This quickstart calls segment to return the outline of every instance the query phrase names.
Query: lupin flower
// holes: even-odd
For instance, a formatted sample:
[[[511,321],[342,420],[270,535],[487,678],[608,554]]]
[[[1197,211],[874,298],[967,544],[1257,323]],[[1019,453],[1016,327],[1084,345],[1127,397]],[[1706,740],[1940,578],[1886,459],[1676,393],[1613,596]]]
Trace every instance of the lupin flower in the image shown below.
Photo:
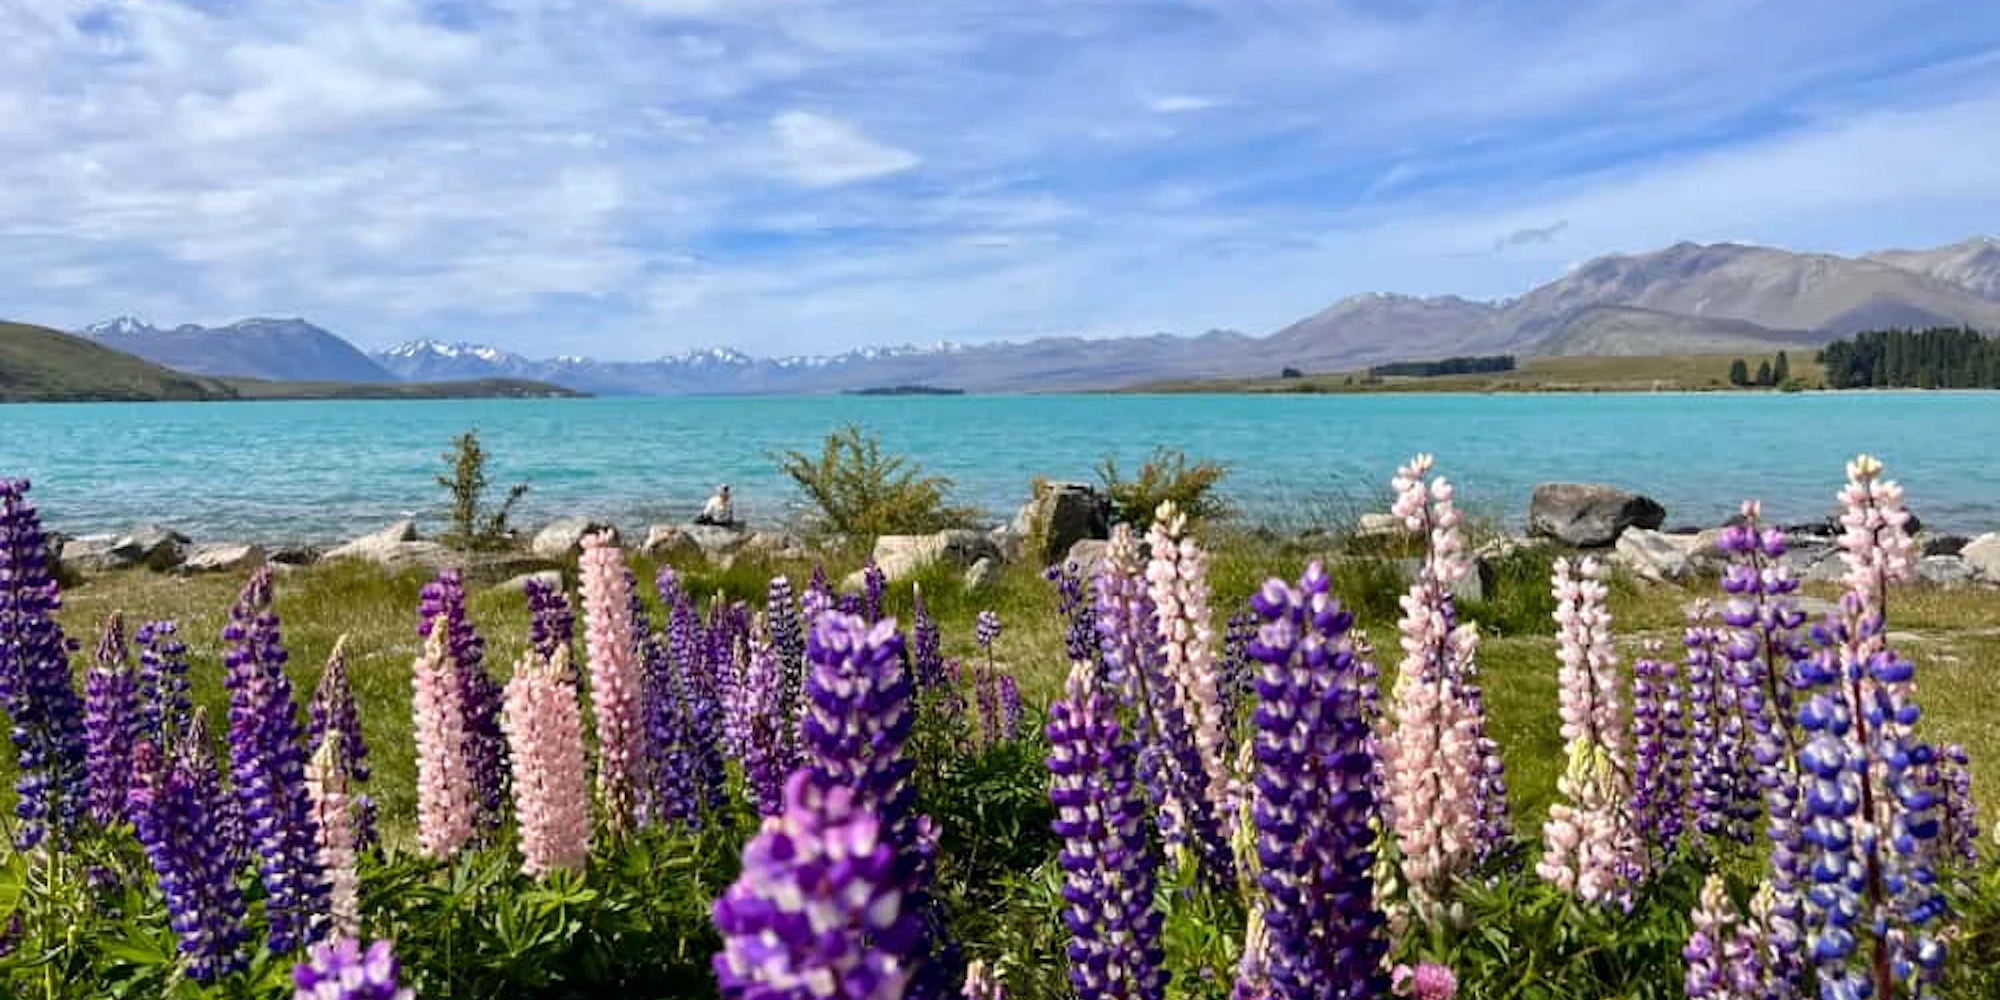
[[[1003,979],[983,960],[972,960],[967,966],[964,983],[961,993],[963,1000],[1007,1000],[1008,995]]]
[[[1682,954],[1686,963],[1685,992],[1689,1000],[1761,1000],[1767,996],[1783,997],[1797,995],[1791,992],[1765,993],[1763,963],[1767,953],[1754,921],[1744,919],[1728,896],[1722,877],[1711,872],[1703,883],[1692,919],[1692,931]]]
[[[988,662],[974,666],[975,699],[978,707],[980,745],[987,748],[1000,740],[1001,715],[998,671],[993,668],[989,658]]]
[[[1964,745],[1948,744],[1939,749],[1936,766],[1941,804],[1940,817],[1942,824],[1938,839],[1945,856],[1951,863],[1970,867],[1978,863],[1979,816],[1974,801],[1969,756]]]
[[[1207,578],[1207,556],[1189,534],[1186,516],[1169,501],[1161,503],[1148,536],[1151,554],[1145,573],[1149,597],[1153,603],[1167,677],[1172,680],[1174,701],[1188,723],[1205,780],[1205,797],[1214,809],[1227,801],[1231,777],[1225,717],[1218,692],[1214,655],[1215,639]]]
[[[1632,729],[1634,752],[1634,777],[1632,812],[1657,865],[1666,862],[1678,849],[1689,813],[1686,766],[1687,746],[1680,716],[1681,689],[1675,664],[1658,659],[1659,642],[1650,642],[1645,655],[1634,662],[1632,688]]]
[[[770,650],[777,656],[778,688],[777,702],[790,729],[795,733],[801,711],[806,645],[804,625],[790,579],[781,575],[771,579],[767,598],[765,622]],[[920,672],[918,684],[924,683]]]
[[[1618,694],[1620,687],[1601,566],[1588,556],[1574,566],[1567,558],[1556,560],[1552,582],[1557,605],[1561,729],[1568,764],[1557,785],[1561,801],[1552,805],[1544,828],[1545,852],[1536,869],[1544,878],[1583,901],[1629,903],[1631,884],[1640,867],[1641,846],[1631,824],[1626,731]]]
[[[230,613],[231,623],[226,627],[225,686],[229,693],[231,772],[248,844],[255,850],[258,870],[268,895],[265,904],[271,952],[285,955],[316,939],[316,923],[326,906],[327,886],[318,862],[318,834],[306,785],[303,731],[286,667],[279,617],[271,610],[272,574],[268,565],[255,570]]]
[[[474,800],[469,767],[461,750],[464,744],[464,717],[456,671],[449,657],[445,630],[433,630],[413,666],[413,730],[417,775],[418,842],[421,853],[433,859],[448,860],[464,848],[474,835]]]
[[[415,990],[399,985],[399,965],[387,940],[377,940],[364,951],[354,937],[348,936],[313,947],[306,959],[293,968],[294,1000],[415,1000]]]
[[[750,727],[745,737],[740,758],[745,782],[758,813],[764,816],[777,816],[783,809],[783,784],[787,771],[798,759],[797,727],[783,702],[785,669],[782,654],[766,643],[753,646],[743,683],[737,695],[746,705],[744,713]]]
[[[1245,700],[1254,696],[1255,670],[1247,655],[1248,644],[1254,639],[1257,626],[1256,616],[1247,612],[1239,612],[1230,616],[1225,627],[1224,638],[1217,663],[1217,693],[1225,722],[1224,737],[1228,741]]]
[[[1416,966],[1399,965],[1392,971],[1392,989],[1397,996],[1406,996],[1418,1000],[1451,1000],[1455,996],[1458,984],[1455,975],[1448,967],[1434,963],[1421,963]]]
[[[356,786],[367,784],[370,778],[367,746],[361,732],[359,717],[350,682],[346,655],[347,635],[337,637],[308,707],[307,751],[316,754],[331,733],[338,731],[342,738],[341,754],[348,779]],[[357,813],[357,846],[365,847],[376,842],[376,808],[371,796],[357,788],[353,792]]]
[[[1059,613],[1068,624],[1065,637],[1068,658],[1071,662],[1097,659],[1099,638],[1093,604],[1087,599],[1085,579],[1078,565],[1074,561],[1048,567],[1044,574],[1045,578],[1055,583],[1057,587]]]
[[[1469,731],[1474,752],[1474,796],[1478,818],[1475,857],[1482,864],[1502,856],[1512,844],[1514,833],[1509,810],[1506,772],[1498,742],[1488,734],[1482,687],[1479,683],[1477,651],[1481,636],[1476,623],[1466,622],[1454,627],[1452,648],[1456,680],[1465,714],[1474,720]],[[1371,720],[1380,717],[1371,707]]]
[[[921,699],[924,710],[944,732],[957,734],[963,731],[967,707],[957,680],[948,675],[939,627],[929,612],[920,587],[913,587],[913,620],[911,654],[912,682]]]
[[[464,716],[463,749],[473,786],[480,830],[491,830],[500,824],[506,796],[507,765],[505,740],[499,721],[503,693],[484,665],[485,642],[465,615],[465,593],[457,570],[444,570],[421,590],[419,636],[426,636],[442,622],[447,631],[448,654],[453,663],[460,690],[460,704]]]
[[[59,589],[52,575],[53,561],[36,509],[26,497],[29,482],[0,478],[0,707],[11,719],[10,737],[15,747],[16,815],[22,822],[16,833],[16,846],[24,851],[41,844],[52,830],[61,836],[74,829],[85,810],[88,798],[83,703],[74,687],[68,656],[73,647],[53,617],[62,604]]]
[[[1938,833],[1937,801],[1919,782],[1920,773],[1934,760],[1934,750],[1910,736],[1921,714],[1912,694],[1913,666],[1887,645],[1884,611],[1888,586],[1908,577],[1910,544],[1899,486],[1881,479],[1882,466],[1866,455],[1848,464],[1848,482],[1841,492],[1846,591],[1839,616],[1814,631],[1815,653],[1800,665],[1806,693],[1797,713],[1804,741],[1800,756],[1807,816],[1803,837],[1814,884],[1807,893],[1807,942],[1825,997],[1928,996],[1942,971],[1945,946],[1929,927],[1944,911],[1929,843]]]
[[[1420,912],[1446,904],[1451,884],[1499,841],[1488,842],[1482,833],[1505,834],[1505,783],[1496,752],[1485,738],[1482,697],[1475,683],[1478,632],[1457,622],[1453,587],[1472,570],[1465,553],[1452,486],[1443,477],[1431,478],[1432,456],[1420,454],[1398,470],[1391,484],[1397,495],[1391,512],[1427,545],[1417,579],[1400,599],[1401,657],[1393,693],[1395,725],[1380,746],[1387,798],[1386,813],[1395,832],[1409,900]]]
[[[989,609],[980,611],[976,616],[975,625],[975,639],[978,646],[989,653],[1002,632],[1002,623],[997,613]]]
[[[1690,784],[1695,828],[1705,836],[1726,838],[1747,844],[1751,840],[1747,820],[1758,811],[1739,696],[1742,690],[1722,653],[1724,640],[1714,624],[1714,610],[1706,599],[1696,599],[1688,608],[1681,675],[1686,696],[1690,751]]]
[[[186,962],[187,977],[198,983],[209,983],[247,966],[244,900],[236,884],[236,853],[226,843],[218,820],[227,800],[217,764],[210,752],[204,713],[197,709],[168,751],[149,741],[135,748],[128,811],[138,840],[159,883],[179,951]]]
[[[1157,860],[1147,835],[1145,795],[1135,782],[1139,746],[1124,734],[1116,717],[1116,703],[1100,685],[1096,665],[1087,659],[1072,662],[1063,698],[1051,707],[1047,732],[1050,743],[1051,800],[1056,813],[1051,827],[1064,843],[1058,861],[1064,873],[1064,921],[1069,931],[1069,979],[1080,1000],[1160,1000],[1167,981],[1161,940],[1163,914],[1154,907]]]
[[[809,768],[796,771],[787,782],[784,812],[765,820],[760,831],[744,848],[741,874],[715,904],[712,917],[724,943],[713,962],[721,995],[729,1000],[899,1000],[905,996],[917,963],[925,956],[922,921],[909,904],[899,877],[897,849],[883,821],[857,788],[836,784]]]
[[[887,580],[886,574],[871,555],[863,567],[863,589],[859,613],[868,621],[876,621],[882,617]]]
[[[1017,680],[1010,674],[1000,673],[996,685],[1000,720],[999,737],[1002,741],[1013,742],[1021,737],[1024,711]]]
[[[351,936],[359,931],[359,883],[356,853],[361,844],[362,804],[352,792],[352,767],[345,730],[334,728],[327,730],[307,765],[306,780],[318,837],[317,856],[328,883],[328,936],[335,938]]]
[[[682,714],[682,731],[679,737],[687,771],[689,803],[697,810],[715,810],[724,802],[726,777],[722,751],[723,710],[720,679],[709,636],[690,600],[684,593],[674,602],[669,628],[669,643]],[[698,825],[700,816],[694,814],[689,820]]]
[[[140,727],[141,737],[163,745],[177,737],[191,710],[185,645],[178,640],[176,624],[170,620],[143,623],[133,637],[139,648],[138,692],[141,718]]]
[[[1385,995],[1390,984],[1381,964],[1387,950],[1386,919],[1375,902],[1371,872],[1375,836],[1368,720],[1364,713],[1365,697],[1346,634],[1353,620],[1329,593],[1329,579],[1320,563],[1312,564],[1295,587],[1273,578],[1250,601],[1263,623],[1248,653],[1260,666],[1255,724],[1255,796],[1253,804],[1265,940],[1261,959],[1269,996],[1281,1000],[1333,997],[1367,1000]]]
[[[607,826],[614,835],[623,831],[633,816],[640,770],[641,686],[639,651],[634,639],[631,618],[631,589],[620,549],[595,533],[585,538],[580,568],[588,654],[591,703],[598,748],[597,786]]]
[[[102,827],[122,821],[129,790],[131,755],[139,739],[141,723],[136,680],[127,650],[122,618],[114,612],[102,626],[94,664],[85,679],[85,722],[86,768],[91,818]]]
[[[580,870],[588,859],[590,835],[589,793],[580,709],[568,662],[568,647],[558,646],[553,662],[530,650],[518,663],[505,691],[503,726],[514,763],[513,791],[524,873],[538,877],[556,870]]]
[[[543,658],[553,660],[557,648],[572,647],[574,640],[574,613],[567,596],[559,587],[552,586],[538,577],[530,576],[523,585],[530,615],[530,646]]]

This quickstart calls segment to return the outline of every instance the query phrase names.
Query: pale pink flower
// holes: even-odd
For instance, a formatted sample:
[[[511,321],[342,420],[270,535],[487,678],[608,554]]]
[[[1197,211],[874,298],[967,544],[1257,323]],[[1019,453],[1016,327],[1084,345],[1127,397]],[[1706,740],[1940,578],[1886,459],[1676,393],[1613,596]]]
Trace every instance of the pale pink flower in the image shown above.
[[[1416,1000],[1453,1000],[1458,985],[1455,975],[1448,967],[1434,963],[1421,963],[1413,968],[1405,964],[1399,964],[1392,970],[1392,989],[1396,995],[1410,997]]]
[[[1601,568],[1595,558],[1587,557],[1573,567],[1568,559],[1556,560],[1552,585],[1558,608],[1560,731],[1565,741],[1567,765],[1556,786],[1561,800],[1552,806],[1544,828],[1545,850],[1536,870],[1551,883],[1587,902],[1625,901],[1641,855],[1633,818],[1628,815],[1629,791],[1626,720],[1619,699],[1621,684]]]
[[[1174,702],[1188,721],[1206,778],[1207,799],[1218,806],[1228,802],[1232,773],[1226,754],[1226,720],[1218,694],[1215,664],[1215,641],[1210,595],[1206,578],[1206,554],[1186,533],[1187,519],[1169,500],[1161,504],[1149,533],[1150,559],[1145,571],[1149,595],[1154,604],[1166,671],[1174,687]]]
[[[1864,454],[1847,463],[1848,481],[1838,495],[1842,510],[1839,522],[1844,531],[1839,541],[1846,570],[1842,580],[1848,590],[1862,597],[1866,611],[1879,614],[1887,585],[1908,580],[1913,572],[1915,544],[1906,529],[1911,514],[1904,508],[1902,487],[1894,481],[1882,479],[1883,465],[1877,458]]]
[[[329,939],[356,937],[359,932],[359,885],[356,854],[359,837],[359,803],[352,794],[350,761],[347,755],[346,734],[338,728],[328,728],[321,745],[308,762],[305,777],[314,819],[319,861],[328,882]]]
[[[1429,482],[1431,456],[1420,455],[1398,470],[1392,483],[1397,495],[1391,511],[1426,542],[1426,554],[1417,579],[1399,602],[1403,611],[1399,624],[1403,654],[1393,689],[1394,725],[1380,744],[1386,795],[1385,811],[1394,830],[1410,901],[1420,910],[1444,902],[1451,880],[1468,870],[1477,858],[1480,813],[1480,732],[1484,729],[1477,700],[1467,696],[1478,635],[1457,623],[1450,588],[1469,571],[1451,487],[1442,478]]]
[[[579,870],[588,859],[590,831],[589,798],[580,710],[577,693],[570,678],[569,649],[560,645],[552,662],[531,651],[520,661],[507,685],[502,723],[514,764],[513,787],[524,873],[539,876],[558,869]]]
[[[464,740],[465,724],[456,667],[448,652],[446,641],[448,629],[433,629],[413,667],[413,725],[418,777],[418,840],[421,853],[433,859],[447,860],[464,847],[474,834],[473,794],[469,769],[461,750]]]
[[[585,616],[591,702],[599,751],[597,783],[606,823],[614,832],[624,829],[633,813],[638,774],[641,714],[639,660],[630,613],[631,592],[621,550],[596,534],[586,537],[579,566]]]

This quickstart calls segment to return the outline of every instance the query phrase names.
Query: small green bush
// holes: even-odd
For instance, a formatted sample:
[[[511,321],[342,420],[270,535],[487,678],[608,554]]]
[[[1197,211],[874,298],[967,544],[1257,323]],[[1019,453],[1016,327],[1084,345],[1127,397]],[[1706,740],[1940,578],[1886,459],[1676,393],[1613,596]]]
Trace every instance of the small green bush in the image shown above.
[[[783,472],[792,479],[814,507],[813,531],[861,542],[881,535],[927,533],[968,525],[977,515],[973,509],[951,504],[948,499],[953,482],[944,476],[926,474],[905,456],[885,454],[878,437],[851,424],[828,434],[817,457],[791,450],[776,457]]]
[[[528,491],[527,483],[518,483],[509,488],[506,497],[497,508],[486,510],[484,497],[489,484],[485,472],[487,456],[480,444],[477,429],[470,429],[453,439],[453,450],[442,456],[449,473],[436,476],[436,482],[450,493],[450,527],[441,539],[447,546],[458,549],[503,549],[511,539],[508,520],[513,508]]]
[[[1215,489],[1229,473],[1225,466],[1210,459],[1191,464],[1184,450],[1158,446],[1149,458],[1140,465],[1134,477],[1128,480],[1120,473],[1112,456],[1107,455],[1099,464],[1098,474],[1111,501],[1116,520],[1136,526],[1149,525],[1162,502],[1171,501],[1193,522],[1226,517],[1231,509]]]

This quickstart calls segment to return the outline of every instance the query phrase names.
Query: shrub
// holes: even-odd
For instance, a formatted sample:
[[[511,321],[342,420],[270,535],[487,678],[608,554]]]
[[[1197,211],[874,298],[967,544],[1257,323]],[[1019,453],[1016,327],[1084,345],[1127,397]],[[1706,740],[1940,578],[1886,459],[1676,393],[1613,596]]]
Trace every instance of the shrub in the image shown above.
[[[518,483],[510,487],[505,498],[497,508],[486,510],[484,497],[489,484],[485,472],[487,457],[479,441],[477,429],[470,429],[453,439],[453,450],[442,456],[449,469],[448,474],[439,474],[435,479],[451,496],[451,527],[441,540],[447,545],[459,549],[489,549],[505,547],[511,536],[507,521],[513,508],[528,491],[527,483]]]
[[[948,477],[926,474],[905,456],[885,454],[878,437],[851,424],[828,434],[817,457],[793,450],[776,457],[782,469],[797,485],[814,507],[814,531],[863,541],[880,535],[926,533],[968,525],[977,514],[973,509],[949,504],[948,496],[953,484]]]
[[[1158,446],[1132,479],[1123,478],[1112,456],[1107,455],[1099,464],[1098,474],[1113,505],[1114,517],[1121,522],[1142,526],[1150,523],[1161,502],[1172,501],[1181,512],[1196,522],[1227,516],[1230,505],[1214,491],[1229,471],[1221,464],[1208,459],[1192,464],[1183,450]]]

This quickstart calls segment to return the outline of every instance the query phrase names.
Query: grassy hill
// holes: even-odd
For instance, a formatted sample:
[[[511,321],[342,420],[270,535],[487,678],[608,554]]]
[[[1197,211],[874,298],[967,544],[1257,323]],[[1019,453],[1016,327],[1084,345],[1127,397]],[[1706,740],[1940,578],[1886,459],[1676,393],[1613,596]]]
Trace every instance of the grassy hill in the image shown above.
[[[1521,359],[1515,371],[1426,377],[1389,377],[1372,380],[1365,371],[1310,374],[1294,378],[1269,377],[1165,382],[1134,388],[1131,392],[1174,393],[1325,393],[1671,391],[1743,391],[1729,384],[1728,373],[1733,358],[1744,357],[1754,372],[1759,361],[1775,357],[1770,355],[1744,354],[1581,357],[1533,357]],[[1790,350],[1791,374],[1810,388],[1822,388],[1822,373],[1809,350]]]
[[[0,402],[181,401],[308,399],[568,398],[585,394],[553,385],[521,379],[486,379],[462,382],[385,384],[284,382],[189,375],[148,362],[81,337],[34,325],[0,321]]]

